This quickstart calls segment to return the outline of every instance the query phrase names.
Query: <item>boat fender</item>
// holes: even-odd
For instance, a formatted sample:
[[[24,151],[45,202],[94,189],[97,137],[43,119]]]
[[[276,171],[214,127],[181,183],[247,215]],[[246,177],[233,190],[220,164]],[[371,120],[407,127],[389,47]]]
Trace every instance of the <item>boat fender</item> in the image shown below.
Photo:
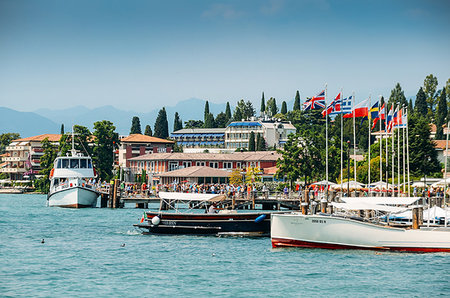
[[[85,185],[86,184],[82,183],[82,187],[85,187]]]
[[[152,224],[156,226],[159,225],[160,221],[160,218],[158,216],[154,216],[151,220]]]
[[[255,223],[259,223],[263,221],[266,217],[266,214],[263,214],[259,216],[255,219]]]
[[[72,185],[74,184],[70,183],[70,187],[74,186]]]
[[[54,168],[53,168],[50,173],[49,177],[52,178],[54,174]]]

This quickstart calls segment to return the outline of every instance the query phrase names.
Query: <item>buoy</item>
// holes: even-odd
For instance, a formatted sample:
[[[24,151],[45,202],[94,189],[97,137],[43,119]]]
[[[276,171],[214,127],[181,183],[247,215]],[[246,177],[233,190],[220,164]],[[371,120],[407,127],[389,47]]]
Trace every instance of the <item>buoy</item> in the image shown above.
[[[125,243],[124,242],[121,246],[121,247],[125,247]]]
[[[151,221],[153,225],[157,226],[160,222],[160,218],[158,216],[154,216]]]
[[[44,238],[43,240],[42,238],[41,243],[44,244],[45,242]]]
[[[266,217],[266,214],[263,214],[259,216],[255,219],[255,223],[259,223],[263,221]]]

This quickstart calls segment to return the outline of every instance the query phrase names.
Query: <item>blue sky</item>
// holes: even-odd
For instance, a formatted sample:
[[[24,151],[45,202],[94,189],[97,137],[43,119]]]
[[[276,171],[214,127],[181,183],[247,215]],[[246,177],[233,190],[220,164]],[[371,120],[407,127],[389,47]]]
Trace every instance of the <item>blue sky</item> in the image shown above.
[[[81,105],[96,107],[109,104],[121,109],[147,111],[193,97],[204,99],[219,103],[229,101],[233,104],[239,99],[252,100],[258,107],[262,90],[267,98],[275,97],[278,102],[291,100],[299,89],[302,100],[317,93],[327,82],[329,98],[334,96],[342,87],[345,95],[355,90],[357,101],[381,95],[388,97],[392,88],[399,81],[407,96],[414,96],[426,76],[431,73],[438,77],[440,88],[450,77],[450,2],[433,0],[375,1],[282,0],[242,1],[128,1],[106,0],[50,1],[0,0],[0,105],[23,111],[31,111],[42,107],[55,109]]]

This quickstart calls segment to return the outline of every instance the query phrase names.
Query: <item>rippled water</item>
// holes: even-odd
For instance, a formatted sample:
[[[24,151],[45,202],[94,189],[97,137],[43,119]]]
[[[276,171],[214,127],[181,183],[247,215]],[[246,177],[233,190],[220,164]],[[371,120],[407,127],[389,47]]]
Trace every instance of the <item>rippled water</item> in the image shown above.
[[[144,211],[137,209],[69,209],[45,207],[46,197],[41,195],[0,195],[0,296],[40,296],[44,297],[79,296],[111,296],[144,297],[151,296],[172,297],[176,295],[204,297],[209,296],[247,297],[258,296],[272,297],[313,296],[450,296],[450,254],[439,253],[433,254],[383,253],[369,251],[345,250],[340,251],[304,249],[271,249],[270,238],[228,238],[185,236],[160,236],[142,235],[132,225],[138,222]]]

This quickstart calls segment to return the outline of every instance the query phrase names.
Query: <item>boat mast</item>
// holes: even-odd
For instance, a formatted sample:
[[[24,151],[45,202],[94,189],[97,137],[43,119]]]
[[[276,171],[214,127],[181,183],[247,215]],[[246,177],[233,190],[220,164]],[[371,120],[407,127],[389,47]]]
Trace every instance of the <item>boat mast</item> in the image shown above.
[[[328,122],[327,97],[327,84],[325,84],[325,108],[326,126],[326,198],[328,201]]]
[[[371,191],[370,193],[371,175],[371,156],[370,149],[371,141],[371,117],[371,95],[369,95],[368,115],[368,184],[369,190],[368,188],[369,194],[370,197]]]
[[[71,152],[72,156],[76,156],[76,151],[74,147],[74,134],[75,136],[74,130],[74,126],[72,126],[72,147]]]

